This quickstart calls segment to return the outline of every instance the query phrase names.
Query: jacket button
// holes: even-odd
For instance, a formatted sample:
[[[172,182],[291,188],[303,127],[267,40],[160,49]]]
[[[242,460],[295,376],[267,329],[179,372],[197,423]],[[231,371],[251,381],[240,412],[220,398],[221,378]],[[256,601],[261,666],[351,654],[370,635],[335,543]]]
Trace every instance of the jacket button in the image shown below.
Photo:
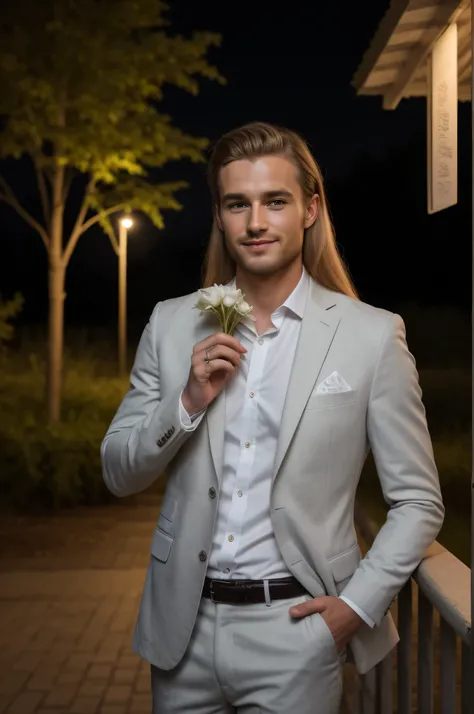
[[[207,555],[206,551],[202,550],[201,552],[200,550],[199,557],[200,561],[205,562],[207,559]]]
[[[214,487],[210,487],[208,493],[210,497],[210,498],[214,499],[216,496],[216,489]]]

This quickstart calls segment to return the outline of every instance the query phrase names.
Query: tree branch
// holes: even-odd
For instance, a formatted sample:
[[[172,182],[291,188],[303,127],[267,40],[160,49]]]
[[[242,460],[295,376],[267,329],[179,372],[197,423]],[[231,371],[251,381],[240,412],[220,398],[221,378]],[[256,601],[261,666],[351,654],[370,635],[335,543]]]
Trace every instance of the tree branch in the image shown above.
[[[66,267],[77,244],[79,238],[83,231],[81,230],[88,211],[89,206],[88,204],[90,195],[95,186],[95,179],[91,177],[86,187],[81,207],[79,211],[72,231],[63,256],[64,263]]]
[[[107,216],[119,211],[126,207],[127,204],[117,204],[117,205],[102,211],[93,216],[84,223],[82,223],[87,212],[88,207],[86,198],[85,198],[72,233],[63,256],[63,259],[66,266],[70,258],[81,235],[94,225]],[[82,220],[80,220],[82,214]],[[113,242],[112,244],[115,250]]]
[[[102,219],[114,213],[118,212],[127,208],[129,204],[124,202],[125,203],[119,204],[104,210],[92,217],[85,223],[83,225],[81,229],[81,233],[83,233],[91,227]]]
[[[4,201],[14,208],[21,217],[32,227],[37,231],[42,239],[47,251],[49,251],[49,237],[47,232],[43,226],[31,216],[27,210],[20,204],[6,180],[0,174],[0,184],[3,188],[5,194],[0,194],[0,199]]]
[[[49,227],[51,218],[51,214],[50,203],[46,185],[45,176],[36,159],[33,159],[37,178],[39,192],[40,194],[44,218],[46,227]]]

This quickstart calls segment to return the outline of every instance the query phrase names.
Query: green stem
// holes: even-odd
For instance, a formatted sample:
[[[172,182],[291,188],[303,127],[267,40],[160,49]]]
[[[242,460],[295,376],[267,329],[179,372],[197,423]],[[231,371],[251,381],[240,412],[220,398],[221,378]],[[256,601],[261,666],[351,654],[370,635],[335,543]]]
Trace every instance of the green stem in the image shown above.
[[[227,324],[226,316],[224,307],[221,302],[221,304],[216,308],[212,308],[213,312],[217,315],[218,318],[223,332],[227,334],[226,332]]]
[[[221,304],[222,323],[223,331],[225,334],[229,334],[228,331],[228,316],[225,307]]]
[[[237,325],[240,321],[242,317],[234,308],[232,312],[233,317],[231,325],[232,325],[231,329],[229,333],[230,334],[232,335]]]
[[[225,328],[226,334],[232,335],[232,311],[228,309],[227,311]]]
[[[218,317],[222,330],[226,334],[232,335],[237,325],[243,317],[233,308],[226,309],[222,303],[217,307],[211,307],[212,312]]]

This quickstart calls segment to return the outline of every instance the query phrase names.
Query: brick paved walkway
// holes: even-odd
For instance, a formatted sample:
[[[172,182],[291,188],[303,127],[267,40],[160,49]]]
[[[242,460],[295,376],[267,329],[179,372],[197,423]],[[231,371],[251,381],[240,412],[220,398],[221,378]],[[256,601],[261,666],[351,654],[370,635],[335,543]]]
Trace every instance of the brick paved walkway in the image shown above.
[[[73,510],[52,516],[16,516],[0,512],[0,714],[151,714],[149,665],[131,650],[131,640],[149,556],[149,550],[160,509],[161,496],[153,493],[118,501],[106,507]],[[347,670],[345,690],[350,700],[355,692],[352,672]],[[352,706],[342,706],[341,714],[352,710]]]
[[[138,498],[136,503],[119,503],[95,509],[83,509],[48,517],[21,517],[2,514],[0,518],[0,714],[150,714],[151,708],[149,665],[131,651],[131,639],[147,564],[151,538],[159,512],[159,496],[153,495]]]

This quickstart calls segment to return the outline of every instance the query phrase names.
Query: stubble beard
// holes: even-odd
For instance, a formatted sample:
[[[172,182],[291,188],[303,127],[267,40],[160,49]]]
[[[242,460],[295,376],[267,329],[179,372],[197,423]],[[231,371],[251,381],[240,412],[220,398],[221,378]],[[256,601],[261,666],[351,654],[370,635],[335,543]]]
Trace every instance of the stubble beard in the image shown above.
[[[242,272],[251,275],[258,275],[266,277],[279,274],[283,274],[300,258],[302,251],[297,249],[290,254],[281,256],[275,260],[271,261],[259,260],[252,261],[252,260],[247,261],[234,249],[229,250],[228,246],[229,253],[236,264],[236,268]]]

